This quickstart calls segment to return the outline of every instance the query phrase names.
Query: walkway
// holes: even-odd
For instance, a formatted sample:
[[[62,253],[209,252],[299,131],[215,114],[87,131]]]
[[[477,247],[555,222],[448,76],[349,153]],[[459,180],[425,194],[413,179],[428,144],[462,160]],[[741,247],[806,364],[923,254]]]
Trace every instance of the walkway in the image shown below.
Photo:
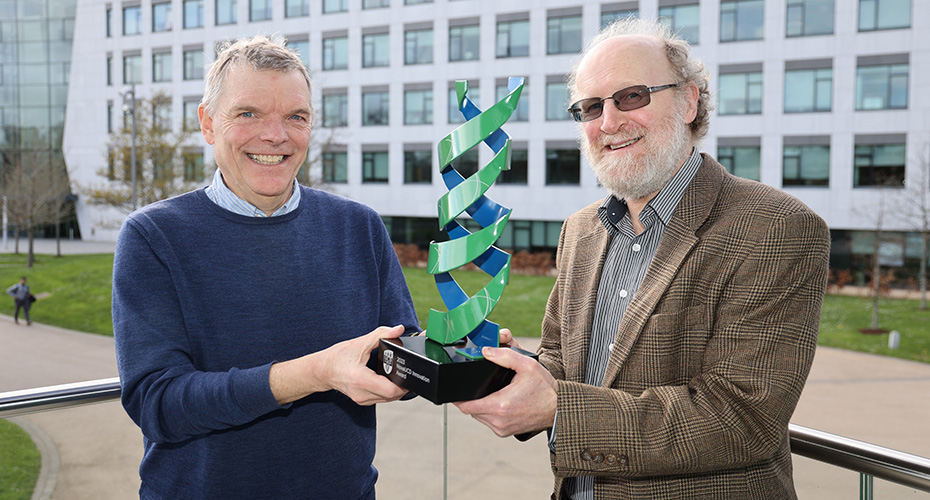
[[[819,349],[793,423],[920,455],[930,457],[930,428],[924,424],[930,411],[930,365],[828,348]],[[42,448],[45,465],[38,498],[55,500],[122,499],[137,497],[138,481],[137,469],[141,456],[141,434],[116,401],[102,404],[36,414],[14,419],[31,431]],[[540,435],[526,443],[495,437],[488,429],[462,414],[453,406],[448,406],[448,499],[457,500],[480,498],[517,500],[548,498],[552,482],[545,441]],[[0,315],[0,392],[117,376],[112,338],[69,331],[34,323],[31,327],[13,324],[12,318]],[[379,406],[378,452],[375,463],[381,473],[378,485],[379,499],[441,499],[443,470],[443,409],[420,399]],[[801,499],[857,498],[858,475],[795,456],[795,479]],[[876,498],[912,498],[907,489],[876,481]],[[73,242],[72,253],[98,247]],[[535,348],[536,340],[524,339],[524,347]]]

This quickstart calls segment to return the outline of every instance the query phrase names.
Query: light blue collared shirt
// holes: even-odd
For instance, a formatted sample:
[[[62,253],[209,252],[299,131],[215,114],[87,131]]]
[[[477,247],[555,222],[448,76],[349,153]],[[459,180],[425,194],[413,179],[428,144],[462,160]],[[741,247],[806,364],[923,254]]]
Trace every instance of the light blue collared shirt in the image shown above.
[[[252,217],[265,217],[267,216],[263,211],[239,197],[228,188],[223,181],[221,171],[217,168],[210,185],[206,187],[205,192],[209,199],[221,207],[236,214]],[[292,211],[298,207],[300,202],[300,191],[298,183],[295,178],[293,185],[292,195],[284,205],[271,214],[272,217],[286,214]]]

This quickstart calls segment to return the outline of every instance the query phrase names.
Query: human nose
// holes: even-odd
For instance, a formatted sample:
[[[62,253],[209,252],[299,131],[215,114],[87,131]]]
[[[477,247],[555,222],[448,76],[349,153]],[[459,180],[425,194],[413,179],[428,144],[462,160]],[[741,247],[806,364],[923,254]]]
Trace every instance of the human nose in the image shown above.
[[[602,108],[601,123],[600,130],[606,134],[612,134],[617,133],[620,129],[627,121],[626,112],[620,110],[612,98],[609,98],[604,101]]]
[[[262,130],[261,139],[266,142],[274,144],[281,144],[287,140],[288,136],[285,123],[281,120],[275,119],[270,119],[265,122]]]

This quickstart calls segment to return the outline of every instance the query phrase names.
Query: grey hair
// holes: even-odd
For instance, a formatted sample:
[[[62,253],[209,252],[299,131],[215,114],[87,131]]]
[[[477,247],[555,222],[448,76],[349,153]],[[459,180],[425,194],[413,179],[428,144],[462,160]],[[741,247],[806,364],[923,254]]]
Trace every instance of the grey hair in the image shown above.
[[[253,37],[241,39],[235,42],[227,41],[219,47],[216,61],[211,65],[208,73],[205,78],[205,89],[201,103],[208,112],[212,113],[215,109],[216,104],[224,89],[229,69],[234,66],[245,66],[257,71],[264,71],[268,70],[285,72],[296,71],[303,77],[307,84],[308,96],[312,96],[311,79],[307,69],[297,54],[285,46],[286,40],[282,38],[270,39],[264,35],[257,35]],[[313,114],[312,97],[307,104]]]
[[[653,37],[663,44],[667,58],[679,84],[692,83],[699,89],[696,118],[690,125],[692,139],[697,142],[707,134],[710,120],[710,113],[714,108],[709,89],[709,75],[703,63],[700,59],[691,56],[689,43],[676,35],[666,25],[656,21],[649,21],[630,16],[616,21],[601,30],[587,45],[577,58],[567,81],[568,90],[573,99],[577,96],[576,80],[578,68],[582,60],[599,44],[614,37],[629,35],[641,35]]]

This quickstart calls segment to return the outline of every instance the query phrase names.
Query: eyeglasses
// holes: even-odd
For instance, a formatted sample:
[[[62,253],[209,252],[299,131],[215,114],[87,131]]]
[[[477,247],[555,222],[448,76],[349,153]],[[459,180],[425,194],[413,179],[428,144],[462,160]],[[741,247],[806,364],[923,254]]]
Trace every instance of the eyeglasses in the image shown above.
[[[593,97],[580,100],[571,105],[568,111],[575,122],[586,122],[599,118],[602,114],[604,101],[611,99],[620,111],[631,111],[648,105],[651,101],[650,94],[680,85],[676,83],[664,85],[651,87],[644,85],[631,86],[620,90],[608,97],[602,98]]]

